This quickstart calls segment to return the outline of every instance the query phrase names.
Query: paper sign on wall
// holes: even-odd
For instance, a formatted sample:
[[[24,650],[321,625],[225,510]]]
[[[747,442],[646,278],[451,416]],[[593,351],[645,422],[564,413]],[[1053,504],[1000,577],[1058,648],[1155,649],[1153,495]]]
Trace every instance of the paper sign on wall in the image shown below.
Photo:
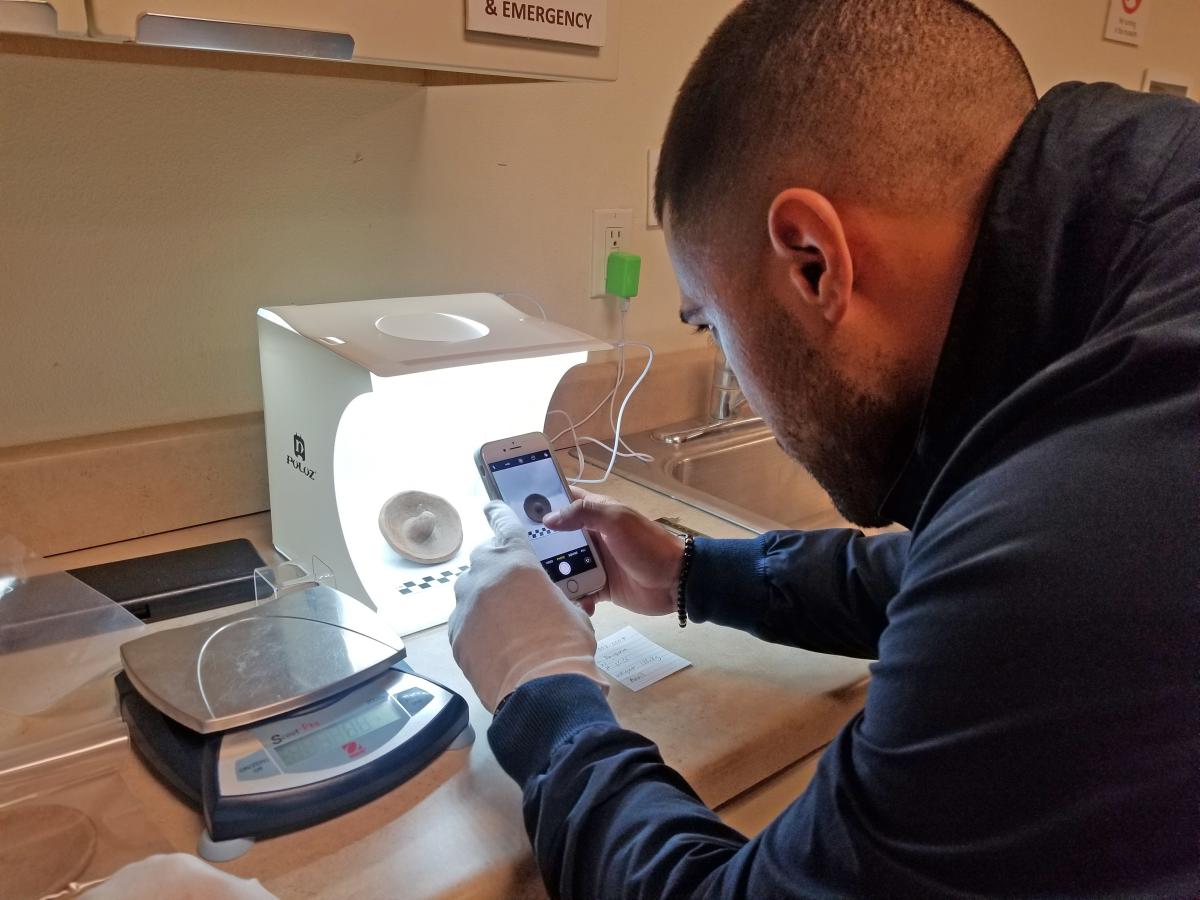
[[[1149,0],[1110,0],[1110,6],[1105,33],[1106,39],[1136,46],[1141,44],[1145,34],[1147,21]]]
[[[606,38],[608,0],[536,0],[532,2],[519,2],[515,0],[466,0],[466,30],[570,43],[599,47],[604,45]]]

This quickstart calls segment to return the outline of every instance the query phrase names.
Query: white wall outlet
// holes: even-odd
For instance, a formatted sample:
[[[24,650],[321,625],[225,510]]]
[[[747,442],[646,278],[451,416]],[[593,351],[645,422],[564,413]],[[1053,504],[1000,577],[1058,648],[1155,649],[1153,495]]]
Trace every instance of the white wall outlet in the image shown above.
[[[613,251],[625,249],[632,226],[632,209],[599,209],[593,211],[591,288],[590,295],[594,298],[601,298],[605,296],[605,286],[608,255]]]

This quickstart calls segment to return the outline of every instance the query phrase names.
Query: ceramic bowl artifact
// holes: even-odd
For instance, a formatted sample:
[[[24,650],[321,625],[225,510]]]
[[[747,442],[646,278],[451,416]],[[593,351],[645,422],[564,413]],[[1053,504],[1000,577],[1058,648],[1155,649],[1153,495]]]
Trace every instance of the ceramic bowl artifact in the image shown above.
[[[551,512],[551,505],[549,500],[543,495],[534,493],[527,496],[524,501],[523,508],[525,513],[530,520],[538,524],[542,523],[544,516]]]
[[[384,503],[379,515],[379,528],[387,543],[400,555],[415,562],[429,564],[447,561],[455,556],[462,544],[463,536],[461,519],[453,506],[442,497],[422,491],[410,490],[395,494]]]

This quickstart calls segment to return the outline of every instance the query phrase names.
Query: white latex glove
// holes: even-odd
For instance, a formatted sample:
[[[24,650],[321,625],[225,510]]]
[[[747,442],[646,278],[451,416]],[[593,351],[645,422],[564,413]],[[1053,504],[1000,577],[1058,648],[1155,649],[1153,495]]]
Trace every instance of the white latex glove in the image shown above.
[[[596,639],[588,615],[556,588],[535,556],[520,520],[504,502],[492,501],[483,510],[496,535],[471,553],[469,570],[459,577],[455,585],[456,606],[449,619],[449,637],[455,659],[486,708],[492,713],[499,702],[523,683],[554,674],[576,673],[589,677],[607,691],[608,683],[595,664]]]
[[[263,888],[257,880],[245,880],[221,871],[190,854],[176,853],[167,855],[155,855],[123,867],[104,882],[84,893],[85,900],[278,900],[275,896]]]

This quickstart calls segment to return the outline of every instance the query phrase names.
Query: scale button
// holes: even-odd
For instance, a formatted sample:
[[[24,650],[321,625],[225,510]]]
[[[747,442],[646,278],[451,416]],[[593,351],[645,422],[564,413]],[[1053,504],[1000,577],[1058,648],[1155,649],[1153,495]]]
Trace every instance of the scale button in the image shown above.
[[[236,778],[240,781],[249,781],[266,778],[279,774],[279,770],[269,757],[265,750],[260,750],[237,761],[235,765]]]
[[[411,715],[415,715],[429,703],[433,698],[432,694],[419,688],[409,688],[396,695],[395,698],[402,708]]]

